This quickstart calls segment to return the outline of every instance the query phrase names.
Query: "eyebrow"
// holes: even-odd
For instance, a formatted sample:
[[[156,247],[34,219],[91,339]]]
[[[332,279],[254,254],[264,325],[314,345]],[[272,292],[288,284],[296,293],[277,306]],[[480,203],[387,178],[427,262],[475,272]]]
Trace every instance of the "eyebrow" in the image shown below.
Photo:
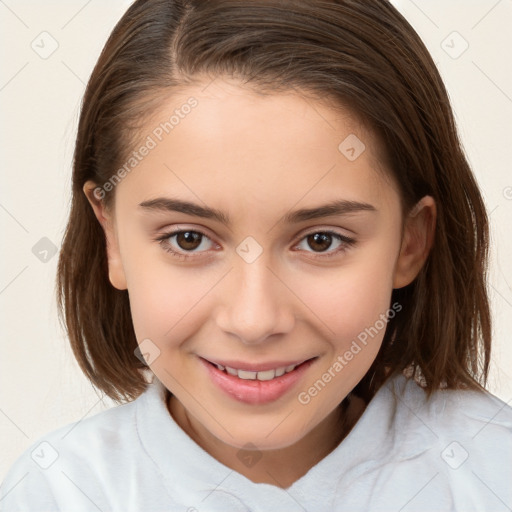
[[[286,223],[291,224],[331,216],[342,216],[364,211],[376,212],[378,210],[374,206],[369,203],[345,200],[336,200],[326,204],[311,208],[299,209],[285,214],[282,220]],[[194,216],[215,220],[225,225],[230,225],[230,219],[228,215],[217,209],[206,207],[191,202],[172,198],[161,197],[141,202],[139,206],[147,211],[168,212],[178,212]]]

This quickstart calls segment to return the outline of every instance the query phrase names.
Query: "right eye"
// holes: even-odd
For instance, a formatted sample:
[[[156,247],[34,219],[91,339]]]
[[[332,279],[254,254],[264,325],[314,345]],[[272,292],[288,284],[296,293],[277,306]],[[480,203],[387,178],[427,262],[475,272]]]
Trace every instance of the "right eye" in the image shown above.
[[[185,230],[181,229],[165,233],[156,238],[155,241],[158,241],[165,251],[183,260],[196,257],[190,254],[209,252],[208,250],[201,250],[201,245],[204,249],[204,239],[208,240],[213,243],[206,234],[195,229]]]

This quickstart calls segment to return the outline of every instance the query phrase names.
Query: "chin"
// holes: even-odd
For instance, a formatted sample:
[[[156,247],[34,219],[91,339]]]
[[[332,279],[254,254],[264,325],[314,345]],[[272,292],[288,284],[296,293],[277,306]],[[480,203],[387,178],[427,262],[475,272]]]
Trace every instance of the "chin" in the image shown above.
[[[213,434],[224,443],[239,449],[254,450],[275,450],[287,448],[301,440],[307,433],[302,431],[287,429],[278,423],[283,419],[268,424],[248,425],[243,422],[239,422],[236,429],[228,429],[231,436],[221,429]]]

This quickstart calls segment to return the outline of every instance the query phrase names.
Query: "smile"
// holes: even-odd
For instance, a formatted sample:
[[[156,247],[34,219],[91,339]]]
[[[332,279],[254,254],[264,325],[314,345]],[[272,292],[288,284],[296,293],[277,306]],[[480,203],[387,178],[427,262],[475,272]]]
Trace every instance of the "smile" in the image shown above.
[[[262,364],[244,363],[237,361],[212,361],[200,358],[212,384],[216,388],[237,401],[253,405],[260,405],[272,402],[288,394],[298,386],[304,375],[318,357],[314,357],[309,359],[292,362],[270,362]]]
[[[221,371],[225,371],[228,375],[236,376],[241,379],[248,380],[253,380],[268,381],[281,376],[294,370],[299,364],[294,364],[280,367],[263,371],[251,371],[238,369],[227,366],[216,364],[216,367]]]

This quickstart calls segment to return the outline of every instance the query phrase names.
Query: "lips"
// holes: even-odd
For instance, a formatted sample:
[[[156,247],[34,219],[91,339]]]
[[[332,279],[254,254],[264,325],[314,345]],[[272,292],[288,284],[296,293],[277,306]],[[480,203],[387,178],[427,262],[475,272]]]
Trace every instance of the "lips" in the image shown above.
[[[212,382],[225,393],[239,401],[249,404],[263,404],[276,400],[284,395],[293,388],[316,358],[289,362],[269,362],[262,364],[245,363],[234,361],[212,361],[200,358]]]

